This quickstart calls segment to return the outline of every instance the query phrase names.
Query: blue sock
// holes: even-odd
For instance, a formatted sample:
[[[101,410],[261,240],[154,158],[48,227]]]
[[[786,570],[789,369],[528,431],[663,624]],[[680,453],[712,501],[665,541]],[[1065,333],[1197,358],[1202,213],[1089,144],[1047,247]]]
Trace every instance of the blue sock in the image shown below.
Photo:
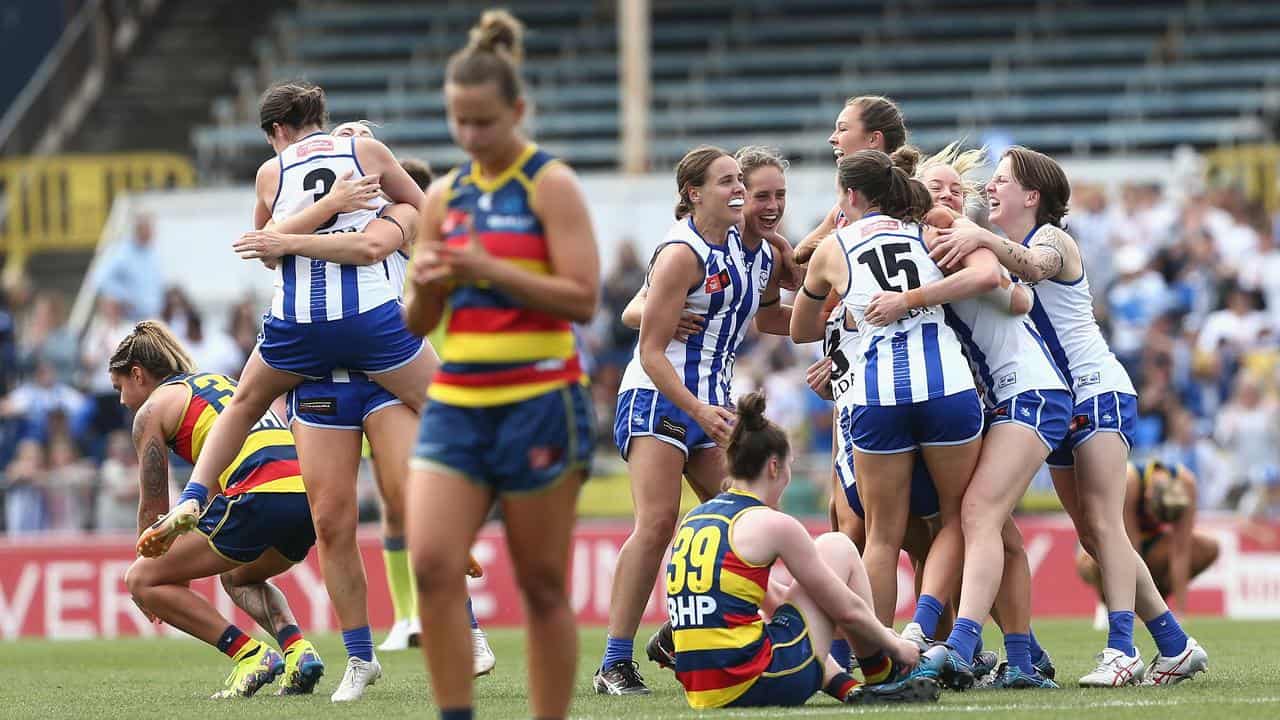
[[[1113,611],[1108,613],[1108,623],[1109,629],[1107,647],[1118,650],[1130,657],[1136,656],[1136,649],[1133,642],[1133,626],[1135,614],[1133,610],[1127,611]]]
[[[1033,663],[1039,661],[1045,654],[1045,652],[1038,642],[1033,630],[1029,630],[1028,634],[1030,646],[1030,655]]]
[[[982,625],[975,621],[963,617],[957,618],[947,642],[947,644],[954,650],[968,663],[972,663],[976,648],[981,638],[982,632]]]
[[[628,661],[632,660],[634,640],[633,638],[616,638],[609,635],[607,642],[604,656],[602,661],[601,670],[606,669],[618,662],[623,661]]]
[[[1176,656],[1185,650],[1187,643],[1188,637],[1170,610],[1152,620],[1145,623],[1157,645],[1160,655],[1167,657]]]
[[[939,621],[944,609],[943,604],[932,596],[923,593],[918,599],[913,621],[920,625],[926,637],[932,639],[936,632]]]
[[[373,660],[373,642],[370,627],[368,625],[348,630],[343,630],[342,637],[344,645],[349,656],[358,658],[367,662]]]
[[[983,639],[980,633],[977,639],[977,642],[974,649],[974,657],[976,658],[984,649]]]
[[[473,711],[471,707],[466,708],[440,709],[440,720],[473,720]]]
[[[1015,667],[1027,674],[1033,674],[1034,670],[1030,650],[1030,639],[1029,634],[1015,634],[1005,634],[1004,641],[1006,650],[1007,660],[1010,666]]]
[[[189,499],[195,500],[200,508],[204,508],[208,498],[208,488],[196,482],[189,482],[183,490],[179,498],[179,503],[184,502]]]
[[[470,621],[470,627],[473,629],[478,629],[479,627],[478,621],[473,611],[472,600],[468,597],[466,604],[468,614]]]
[[[832,641],[831,656],[843,670],[848,671],[852,658],[852,652],[851,647],[848,641],[842,638],[837,638]]]

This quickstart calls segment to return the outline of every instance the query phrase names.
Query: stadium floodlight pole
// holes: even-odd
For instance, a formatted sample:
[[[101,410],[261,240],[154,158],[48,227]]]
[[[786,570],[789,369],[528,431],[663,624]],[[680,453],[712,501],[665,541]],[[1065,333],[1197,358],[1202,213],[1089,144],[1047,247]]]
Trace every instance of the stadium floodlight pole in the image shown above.
[[[619,74],[621,103],[620,124],[619,164],[623,173],[637,174],[648,170],[650,136],[651,88],[651,13],[649,0],[618,0]]]

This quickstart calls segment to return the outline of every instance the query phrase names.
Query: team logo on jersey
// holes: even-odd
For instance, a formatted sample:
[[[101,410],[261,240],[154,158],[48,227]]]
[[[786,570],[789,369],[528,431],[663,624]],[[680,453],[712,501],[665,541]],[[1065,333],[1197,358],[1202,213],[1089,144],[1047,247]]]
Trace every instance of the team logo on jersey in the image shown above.
[[[770,273],[768,268],[762,268],[759,274],[758,292],[763,293],[767,285],[769,280]]]
[[[458,209],[450,209],[447,213],[441,227],[441,232],[446,236],[465,224],[468,214],[466,211]]]
[[[687,427],[683,424],[664,416],[661,419],[655,431],[657,434],[672,438],[682,443],[686,440],[687,434]]]
[[[707,277],[705,283],[704,289],[706,293],[711,294],[722,291],[730,285],[731,281],[729,274],[727,270],[722,270],[718,273]]]
[[[492,210],[492,193],[485,193],[477,200],[477,206],[480,210],[488,212],[488,211]]]
[[[302,144],[297,147],[296,154],[299,159],[304,158],[311,154],[321,152],[331,152],[335,149],[333,139],[320,137]]]

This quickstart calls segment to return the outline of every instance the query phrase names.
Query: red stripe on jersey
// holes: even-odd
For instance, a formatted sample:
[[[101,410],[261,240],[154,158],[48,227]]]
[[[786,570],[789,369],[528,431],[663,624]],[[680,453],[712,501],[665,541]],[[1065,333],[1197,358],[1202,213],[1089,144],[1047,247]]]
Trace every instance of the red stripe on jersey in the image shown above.
[[[278,479],[301,475],[299,460],[294,459],[289,460],[274,460],[264,464],[253,471],[242,480],[224,491],[225,496],[231,497],[245,493],[257,487]]]
[[[501,386],[560,380],[576,381],[582,374],[578,356],[575,355],[565,361],[563,368],[554,370],[539,369],[535,364],[501,371],[461,373],[438,371],[432,381],[449,385],[473,387],[486,386]]]
[[[759,585],[762,589],[767,590],[771,567],[752,567],[744,562],[731,551],[727,551],[723,557],[721,564],[723,569],[727,569],[734,573]]]
[[[569,321],[540,312],[522,308],[463,307],[454,309],[450,315],[447,332],[485,333],[571,331]]]
[[[193,437],[196,424],[203,412],[210,404],[193,392],[184,416],[174,439],[173,449],[178,456],[190,463],[194,464],[195,460],[192,455],[193,449]]]
[[[762,618],[758,613],[752,614],[743,614],[723,613],[722,617],[728,627],[733,628],[762,622]]]
[[[486,231],[476,232],[481,243],[489,253],[497,257],[512,259],[545,260],[549,259],[546,238],[542,234]],[[464,230],[460,229],[446,236],[446,244],[452,247],[460,246],[469,242],[469,237]]]
[[[772,643],[766,635],[759,651],[752,659],[733,667],[696,670],[677,672],[678,678],[687,691],[692,692],[720,689],[733,686],[758,676],[768,668],[772,658]]]

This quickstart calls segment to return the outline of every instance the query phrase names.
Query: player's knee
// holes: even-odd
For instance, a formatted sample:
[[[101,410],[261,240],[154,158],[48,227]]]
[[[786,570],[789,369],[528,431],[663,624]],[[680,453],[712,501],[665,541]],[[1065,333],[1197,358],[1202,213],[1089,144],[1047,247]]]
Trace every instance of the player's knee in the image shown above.
[[[355,513],[344,508],[340,511],[332,512],[313,512],[314,525],[317,543],[331,550],[350,546],[354,546],[358,519]]]
[[[815,544],[823,561],[839,575],[843,573],[847,575],[847,571],[857,556],[856,548],[849,537],[839,532],[826,532],[815,539]]]
[[[524,570],[517,568],[516,578],[529,613],[534,617],[543,616],[566,607],[568,603],[564,571],[547,567],[541,567]]]
[[[147,591],[154,583],[151,573],[144,559],[139,559],[132,564],[126,571],[124,580],[126,587],[132,596],[137,596]]]
[[[1199,572],[1214,564],[1220,555],[1220,546],[1218,541],[1214,538],[1206,538],[1202,539],[1204,543],[1202,559],[1199,565]]]
[[[436,592],[456,587],[465,588],[465,573],[467,568],[465,555],[454,558],[455,553],[444,552],[445,548],[432,548],[419,552],[415,551],[410,553],[411,567],[418,589],[424,592]]]
[[[636,540],[649,547],[658,547],[664,550],[673,537],[678,519],[676,514],[661,512],[650,512],[637,515],[633,535]]]

